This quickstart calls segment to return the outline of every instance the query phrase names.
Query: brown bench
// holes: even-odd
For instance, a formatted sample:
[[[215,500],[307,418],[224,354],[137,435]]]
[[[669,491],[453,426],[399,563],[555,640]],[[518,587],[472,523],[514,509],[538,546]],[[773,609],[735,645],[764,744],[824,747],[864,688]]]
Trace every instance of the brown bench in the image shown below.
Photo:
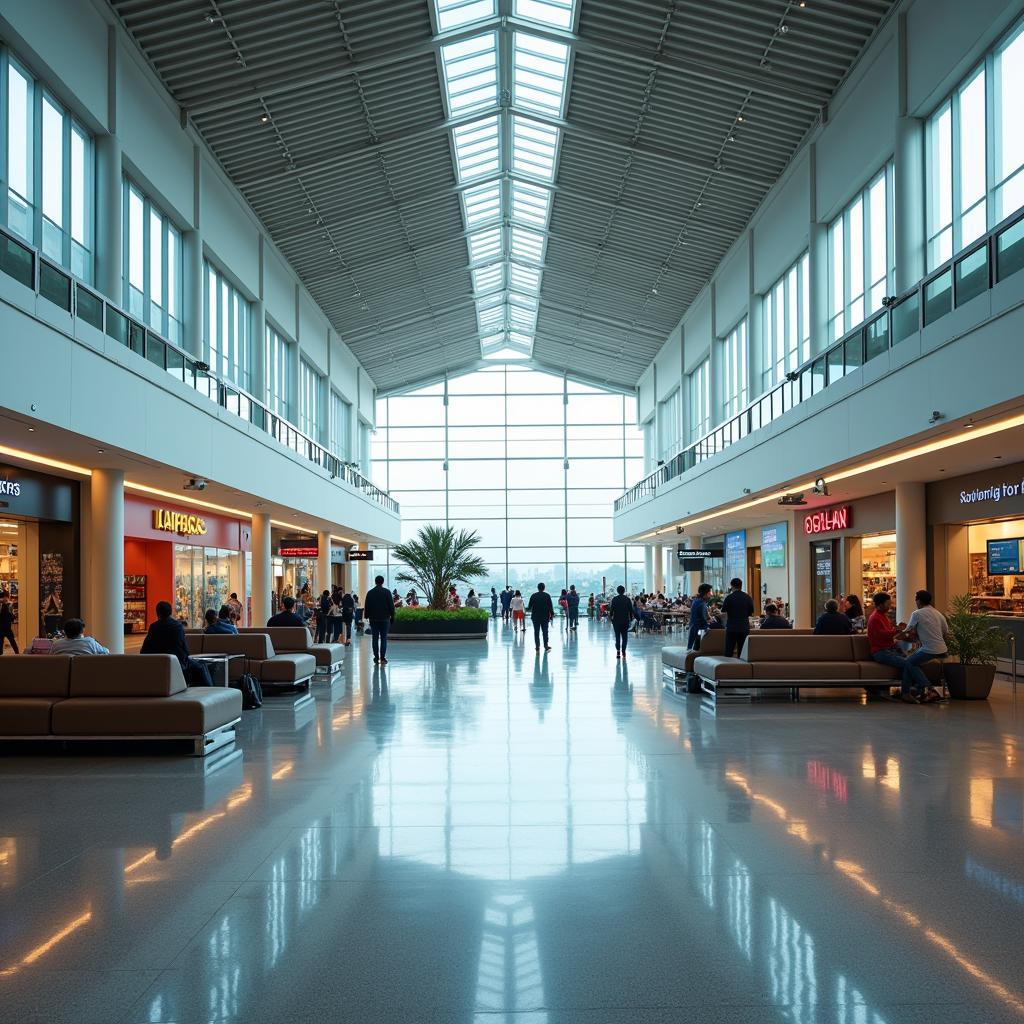
[[[884,686],[899,682],[900,672],[895,668],[879,664],[871,658],[867,636],[790,636],[779,630],[784,639],[766,634],[752,633],[746,642],[739,658],[699,654],[694,662],[694,671],[704,692],[717,700],[723,697],[751,699],[756,690],[788,690],[795,700],[800,688],[839,688]],[[941,662],[931,661],[922,666],[931,683],[941,684]]]
[[[245,672],[251,673],[265,690],[277,691],[292,690],[307,690],[316,670],[315,657],[309,653],[278,653],[266,632],[230,634],[209,634],[190,632],[186,634],[190,655],[241,654],[245,659],[234,659],[229,663],[230,677],[233,681]]]
[[[232,688],[187,687],[179,662],[172,655],[79,655],[8,656],[0,659],[0,739],[67,741],[76,740],[191,740],[195,756],[204,756],[235,740],[234,725],[241,719],[242,699],[240,692]]]
[[[282,654],[311,654],[316,662],[316,674],[321,675],[332,676],[341,669],[344,658],[344,645],[337,643],[314,643],[312,635],[306,627],[286,626],[274,627],[239,627],[239,634],[266,633],[270,638],[277,653]]]

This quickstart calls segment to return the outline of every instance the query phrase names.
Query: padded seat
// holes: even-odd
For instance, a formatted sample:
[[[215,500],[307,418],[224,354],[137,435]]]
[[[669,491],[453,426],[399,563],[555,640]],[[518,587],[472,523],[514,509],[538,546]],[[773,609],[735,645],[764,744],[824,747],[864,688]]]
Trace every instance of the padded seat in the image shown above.
[[[11,736],[45,736],[51,732],[51,714],[53,706],[60,702],[61,698],[41,697],[4,697],[0,702],[0,735]]]
[[[5,656],[0,659],[0,700],[12,697],[39,697],[66,698],[69,694],[69,680],[72,658],[67,655],[33,655],[29,656]]]
[[[344,645],[337,643],[324,643],[320,644],[313,644],[307,651],[314,656],[318,670],[326,670],[332,674],[339,670],[344,660]]]
[[[844,662],[804,661],[768,661],[751,664],[753,680],[804,681],[824,680],[833,681],[848,681],[853,685],[859,685],[861,676],[858,664],[851,661]]]
[[[752,666],[743,660],[719,655],[698,655],[694,664],[694,671],[701,677],[717,681],[728,680],[748,680],[752,678]]]
[[[861,679],[865,681],[896,682],[901,681],[901,672],[897,668],[875,662],[871,661],[861,661],[857,663],[860,669]]]
[[[678,646],[666,646],[661,649],[661,654],[663,665],[674,668],[680,671],[691,671],[693,667],[686,664],[688,655],[699,653],[689,651],[685,648]]]
[[[279,654],[267,660],[254,663],[250,668],[261,682],[284,684],[296,684],[311,678],[316,673],[316,659],[310,654],[291,653],[293,654]]]
[[[72,698],[56,703],[52,713],[53,735],[144,736],[177,735],[196,736],[206,734],[238,718],[242,712],[242,695],[237,689],[220,687],[192,687],[160,699],[141,697],[102,697]]]

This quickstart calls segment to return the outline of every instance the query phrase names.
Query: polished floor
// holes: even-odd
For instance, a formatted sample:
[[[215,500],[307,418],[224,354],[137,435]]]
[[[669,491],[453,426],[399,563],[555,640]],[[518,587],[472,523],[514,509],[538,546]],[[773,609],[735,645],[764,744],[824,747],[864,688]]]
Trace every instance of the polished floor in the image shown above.
[[[1022,718],[1004,682],[989,703],[923,707],[860,703],[856,696],[702,711],[699,698],[662,698],[657,638],[642,638],[618,665],[606,626],[584,621],[577,636],[557,632],[546,657],[496,622],[487,643],[394,643],[386,670],[373,669],[365,639],[334,686],[317,685],[315,707],[245,713],[238,754],[210,763],[155,754],[4,752],[0,759],[0,1023],[88,1024],[362,1022],[474,1024],[664,1024],[686,1020],[711,1024],[948,1024],[1024,1022],[1024,795]]]

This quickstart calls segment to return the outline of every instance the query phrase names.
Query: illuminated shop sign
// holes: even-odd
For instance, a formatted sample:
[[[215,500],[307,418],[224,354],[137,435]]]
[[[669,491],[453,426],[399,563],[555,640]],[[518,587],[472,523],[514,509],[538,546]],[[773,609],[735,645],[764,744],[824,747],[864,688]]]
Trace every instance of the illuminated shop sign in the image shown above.
[[[311,538],[296,537],[294,538],[282,538],[279,543],[278,553],[280,557],[291,558],[317,558],[319,554],[319,549],[317,541]]]
[[[153,509],[153,527],[157,530],[174,533],[184,536],[201,536],[207,534],[207,525],[204,519],[197,515],[166,509]]]
[[[348,554],[349,561],[374,561],[374,555],[373,550],[351,549]]]
[[[804,527],[805,535],[810,536],[844,530],[850,528],[852,521],[852,511],[851,506],[842,506],[835,508],[809,513],[804,516]]]

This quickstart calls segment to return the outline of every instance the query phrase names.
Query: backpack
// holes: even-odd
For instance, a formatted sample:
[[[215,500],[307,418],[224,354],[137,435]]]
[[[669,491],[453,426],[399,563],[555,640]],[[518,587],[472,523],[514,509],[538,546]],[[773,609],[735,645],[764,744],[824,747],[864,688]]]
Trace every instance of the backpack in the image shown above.
[[[231,686],[241,691],[243,710],[252,710],[260,708],[263,703],[262,689],[259,681],[251,673],[245,673],[237,680],[232,682]]]

